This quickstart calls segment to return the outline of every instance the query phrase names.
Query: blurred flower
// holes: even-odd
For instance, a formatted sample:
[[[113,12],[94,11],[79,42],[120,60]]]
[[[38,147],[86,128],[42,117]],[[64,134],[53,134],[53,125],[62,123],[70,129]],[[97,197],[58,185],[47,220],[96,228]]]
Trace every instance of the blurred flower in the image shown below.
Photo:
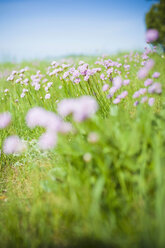
[[[153,80],[149,78],[145,80],[144,85],[146,87],[152,84],[153,82]]]
[[[50,94],[49,93],[45,95],[45,99],[50,99]]]
[[[14,135],[12,136],[10,136],[5,139],[3,146],[3,152],[6,154],[12,154],[17,153],[15,154],[23,152],[26,148],[26,145],[25,144],[18,136]]]
[[[160,73],[158,72],[154,72],[156,73],[153,73],[152,77],[154,78],[158,78],[160,75]]]
[[[115,89],[119,89],[122,85],[122,81],[121,77],[118,76],[114,78],[113,81],[113,86],[117,88]]]
[[[47,132],[49,131],[46,132],[40,136],[38,143],[38,144],[40,148],[40,149],[45,150],[54,148],[57,142],[57,136],[55,132]]]
[[[50,111],[46,111],[46,110],[40,107],[35,107],[31,109],[30,109],[27,114],[26,117],[26,122],[28,127],[33,128],[37,126],[39,126],[43,127],[48,130],[51,131],[57,132],[60,131],[61,126],[62,122],[62,120],[54,113]]]
[[[160,94],[162,91],[162,87],[160,83],[155,83],[149,87],[148,90],[149,93],[155,93]]]
[[[5,113],[1,113],[0,116],[0,129],[2,129],[6,127],[10,124],[11,120],[11,114],[8,112],[3,112]]]
[[[146,42],[149,43],[153,42],[157,40],[159,36],[159,32],[155,29],[148,29],[146,33]]]
[[[130,81],[128,78],[127,80],[123,80],[123,84],[124,86],[129,85]]]
[[[89,96],[82,96],[82,97],[75,99],[65,99],[58,103],[58,113],[62,116],[64,117],[72,113],[75,121],[80,122],[90,117],[97,111],[98,107],[98,105],[96,101],[93,97]]]
[[[135,101],[133,105],[136,106],[139,104],[139,101]]]
[[[117,98],[113,100],[114,105],[115,104],[118,104],[120,102],[120,98]]]
[[[141,98],[141,103],[143,103],[147,101],[149,99],[147,98],[149,97],[145,96]]]
[[[148,100],[148,104],[149,106],[153,106],[153,105],[155,101],[155,99],[153,98],[149,98]]]
[[[108,90],[109,88],[109,84],[104,84],[102,88],[103,93],[104,92]]]

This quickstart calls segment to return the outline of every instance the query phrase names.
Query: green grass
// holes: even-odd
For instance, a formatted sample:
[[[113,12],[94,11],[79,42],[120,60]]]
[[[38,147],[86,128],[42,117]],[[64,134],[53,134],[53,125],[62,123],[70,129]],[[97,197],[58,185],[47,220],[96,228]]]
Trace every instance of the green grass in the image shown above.
[[[33,247],[100,247],[165,247],[165,239],[164,235],[165,225],[165,104],[164,90],[165,78],[165,59],[154,53],[155,66],[150,73],[150,78],[155,70],[161,73],[160,78],[156,80],[162,84],[163,91],[161,95],[154,95],[156,100],[153,108],[143,103],[134,108],[132,96],[134,92],[143,86],[145,80],[139,80],[136,75],[141,63],[134,67],[134,62],[128,62],[131,66],[129,77],[131,84],[122,88],[128,91],[128,96],[118,105],[114,105],[101,90],[101,81],[98,74],[90,79],[89,85],[85,82],[81,82],[81,85],[75,85],[70,82],[62,81],[58,78],[46,76],[54,85],[50,90],[51,97],[48,101],[44,99],[44,88],[37,91],[28,85],[29,92],[24,98],[20,98],[23,86],[10,82],[6,82],[6,78],[0,78],[0,97],[1,111],[10,111],[12,115],[12,123],[8,128],[1,130],[0,146],[8,135],[17,134],[28,142],[28,150],[21,156],[1,154],[0,193],[0,247]],[[52,151],[43,152],[38,149],[37,140],[43,131],[40,127],[32,130],[26,126],[25,117],[28,110],[34,106],[40,106],[46,109],[57,112],[57,102],[65,98],[80,96],[86,94],[92,94],[96,91],[96,98],[100,106],[98,113],[90,119],[80,124],[73,122],[71,117],[67,118],[73,123],[75,131],[66,135],[59,135],[57,145]],[[0,68],[2,72],[20,68],[26,65],[30,68],[26,74],[28,78],[39,70],[45,75],[49,63],[44,61],[39,63],[7,64],[1,64]],[[89,132],[96,132],[99,137],[98,142],[91,144],[88,140]],[[94,62],[96,58],[85,57],[84,60],[89,63],[91,68],[96,66]],[[88,163],[83,158],[85,153],[91,153],[91,159]],[[121,57],[121,63],[125,62],[122,54],[113,58]],[[5,97],[3,92],[7,87],[9,92]],[[62,83],[63,89],[58,88]],[[122,70],[122,77],[126,73]],[[16,98],[20,101],[15,103]]]

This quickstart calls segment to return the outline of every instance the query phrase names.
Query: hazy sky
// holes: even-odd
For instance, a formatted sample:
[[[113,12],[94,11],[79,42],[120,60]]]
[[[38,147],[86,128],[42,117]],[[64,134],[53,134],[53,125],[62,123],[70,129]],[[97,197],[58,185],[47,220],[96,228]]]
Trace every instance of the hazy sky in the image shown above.
[[[145,14],[155,1],[143,0],[0,0],[0,61],[4,58],[28,59],[35,58],[43,58],[47,56],[55,56],[73,54],[77,54],[112,53],[123,50],[142,49],[145,44]]]

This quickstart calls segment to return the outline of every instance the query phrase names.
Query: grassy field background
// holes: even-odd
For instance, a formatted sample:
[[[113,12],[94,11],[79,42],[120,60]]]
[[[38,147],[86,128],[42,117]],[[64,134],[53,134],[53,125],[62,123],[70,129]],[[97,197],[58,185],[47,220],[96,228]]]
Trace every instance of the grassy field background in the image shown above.
[[[155,98],[154,106],[150,106],[146,103],[140,103],[135,107],[134,102],[138,99],[133,99],[134,92],[144,87],[144,79],[138,79],[137,74],[143,60],[141,53],[131,55],[127,54],[119,54],[115,56],[98,59],[94,57],[68,58],[64,61],[57,61],[61,64],[71,63],[77,67],[80,59],[89,64],[89,68],[101,68],[101,72],[92,75],[87,82],[81,79],[79,85],[61,78],[64,72],[60,72],[58,76],[51,76],[47,74],[47,69],[50,63],[46,61],[23,62],[19,64],[8,63],[0,64],[0,100],[1,112],[8,111],[12,114],[12,122],[10,126],[0,130],[1,134],[0,146],[3,146],[4,139],[10,135],[15,134],[25,140],[28,147],[26,151],[20,155],[7,155],[1,152],[0,193],[0,247],[90,247],[165,247],[165,241],[164,233],[165,227],[165,128],[165,99],[164,95],[165,85],[165,56],[154,53],[148,55],[155,61],[155,65],[149,73],[148,78],[152,78],[153,72],[159,72],[161,77],[153,80],[162,84],[162,94],[145,94]],[[73,124],[74,130],[70,133],[65,135],[59,134],[57,146],[53,150],[41,151],[36,142],[45,129],[39,127],[32,129],[28,128],[25,120],[28,110],[36,105],[57,113],[58,102],[66,98],[75,98],[83,95],[93,95],[99,104],[99,109],[95,115],[81,123],[74,122],[70,116],[65,119]],[[122,87],[118,94],[127,89],[129,95],[118,104],[114,104],[112,99],[107,99],[107,92],[102,91],[103,83],[111,84],[110,80],[101,80],[100,75],[106,71],[102,65],[96,65],[94,61],[108,60],[109,58],[122,64],[120,68],[122,79],[130,79],[130,84]],[[28,65],[28,70],[24,72],[24,77],[29,79],[28,85],[6,80],[13,70],[19,71]],[[35,75],[38,70],[49,81],[41,83],[41,87],[37,92],[31,84],[31,75]],[[54,82],[49,90],[50,99],[45,99],[45,91],[44,86],[49,82]],[[91,132],[97,134],[98,140],[92,143],[89,139]],[[23,88],[29,89],[22,99],[21,95]],[[124,68],[124,64],[130,64],[130,70]],[[113,72],[112,77],[118,76]]]

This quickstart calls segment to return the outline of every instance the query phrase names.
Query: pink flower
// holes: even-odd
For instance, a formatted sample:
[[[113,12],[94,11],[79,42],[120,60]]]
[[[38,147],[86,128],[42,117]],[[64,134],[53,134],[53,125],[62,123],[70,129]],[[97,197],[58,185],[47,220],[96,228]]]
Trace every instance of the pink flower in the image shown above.
[[[23,141],[21,140],[20,139],[18,136],[14,135],[12,136],[10,136],[5,139],[3,146],[3,150],[5,154],[9,154],[20,153],[24,151],[26,147]]]
[[[146,87],[152,84],[153,82],[153,80],[149,78],[145,80],[144,85]]]
[[[146,33],[146,42],[149,43],[153,42],[157,40],[159,36],[159,32],[155,29],[148,29]]]
[[[10,124],[11,120],[11,114],[8,112],[3,112],[5,113],[1,113],[0,116],[0,129],[2,129],[6,127]]]
[[[40,148],[40,149],[45,150],[54,148],[57,143],[57,136],[55,132],[45,132],[45,133],[41,135],[39,139],[38,144]]]
[[[103,73],[100,75],[100,79],[103,80],[105,79],[105,75]]]
[[[74,81],[75,84],[79,84],[80,82],[80,78],[76,78]]]
[[[154,93],[161,94],[162,90],[162,87],[160,83],[155,83],[149,87],[148,90],[149,93]]]
[[[64,117],[70,114],[73,114],[73,117],[75,121],[80,122],[90,117],[97,111],[98,107],[98,105],[96,101],[93,97],[89,96],[82,96],[82,97],[75,99],[65,99],[61,101],[58,105],[58,113],[62,116]]]
[[[155,99],[153,98],[149,98],[148,103],[149,106],[153,106],[153,105],[155,101]]]
[[[136,106],[139,104],[139,101],[135,101],[133,105]]]
[[[160,73],[158,72],[154,72],[156,73],[153,73],[152,77],[154,78],[158,78],[160,75]]]
[[[149,97],[145,96],[141,98],[141,103],[143,103],[147,101],[149,99],[147,98]]]
[[[103,93],[104,92],[108,90],[109,88],[109,84],[104,84],[102,88]]]
[[[45,95],[45,99],[50,99],[50,94],[49,93]]]
[[[127,91],[123,91],[120,95],[119,94],[117,98],[121,99],[125,98],[128,94],[128,92]]]
[[[113,100],[114,105],[115,104],[118,104],[120,102],[120,98],[117,98]]]
[[[35,107],[31,109],[30,109],[28,113],[27,112],[26,121],[28,127],[33,128],[37,126],[39,126],[43,127],[48,130],[55,131],[53,132],[57,132],[61,129],[60,128],[62,121],[56,114],[50,111],[46,111],[46,110],[40,107]]]
[[[129,85],[130,81],[128,78],[127,80],[123,80],[123,84],[124,86]]]
[[[118,76],[114,78],[113,81],[113,86],[117,88],[118,90],[122,85],[122,81],[121,77]]]

